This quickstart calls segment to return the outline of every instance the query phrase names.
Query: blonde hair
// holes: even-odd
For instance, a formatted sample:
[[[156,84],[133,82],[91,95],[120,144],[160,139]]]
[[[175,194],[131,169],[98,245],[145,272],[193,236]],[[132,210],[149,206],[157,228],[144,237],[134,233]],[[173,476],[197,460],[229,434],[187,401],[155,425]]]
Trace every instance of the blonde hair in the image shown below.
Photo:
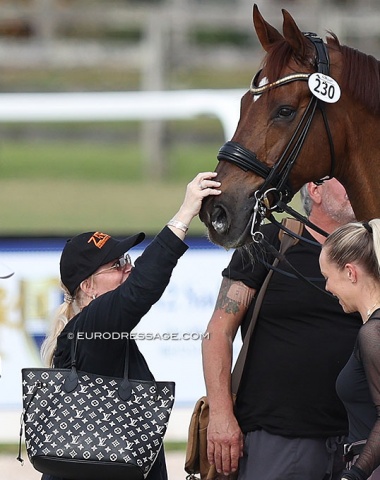
[[[41,346],[41,357],[45,365],[49,367],[53,367],[53,359],[57,344],[57,338],[70,320],[80,312],[83,307],[83,298],[85,294],[79,286],[72,297],[65,286],[61,283],[61,287],[64,293],[64,301],[57,309],[53,318],[51,329]]]
[[[368,222],[353,222],[338,228],[328,237],[322,247],[325,251],[328,259],[337,265],[339,269],[343,269],[347,263],[358,262],[365,270],[370,275],[376,279],[380,279],[380,219],[374,219]]]

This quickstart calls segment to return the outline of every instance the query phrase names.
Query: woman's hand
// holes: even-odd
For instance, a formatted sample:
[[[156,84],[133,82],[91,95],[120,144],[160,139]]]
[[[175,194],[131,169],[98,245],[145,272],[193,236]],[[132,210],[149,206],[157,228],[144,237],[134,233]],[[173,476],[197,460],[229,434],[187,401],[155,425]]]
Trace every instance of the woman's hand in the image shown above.
[[[219,181],[213,180],[217,174],[216,172],[202,172],[197,175],[187,186],[185,197],[183,202],[179,210],[173,218],[168,224],[168,227],[178,236],[183,239],[192,220],[200,211],[203,199],[210,195],[220,195],[221,190],[217,189],[222,185]]]
[[[198,174],[187,186],[185,197],[182,205],[176,217],[181,214],[181,220],[185,223],[190,222],[199,212],[204,198],[210,195],[218,195],[222,192],[217,189],[222,184],[219,182],[212,179],[217,176],[217,172],[204,172]]]

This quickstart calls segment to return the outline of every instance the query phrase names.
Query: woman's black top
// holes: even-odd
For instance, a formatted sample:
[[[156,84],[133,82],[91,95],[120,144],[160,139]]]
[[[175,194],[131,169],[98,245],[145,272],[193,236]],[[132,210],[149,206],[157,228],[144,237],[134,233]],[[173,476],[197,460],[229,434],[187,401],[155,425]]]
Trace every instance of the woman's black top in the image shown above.
[[[361,440],[368,440],[355,465],[369,475],[380,465],[380,310],[376,310],[365,324],[361,327],[353,353],[337,379],[337,393],[342,400],[348,413],[349,425],[349,433],[348,442],[352,443]]]

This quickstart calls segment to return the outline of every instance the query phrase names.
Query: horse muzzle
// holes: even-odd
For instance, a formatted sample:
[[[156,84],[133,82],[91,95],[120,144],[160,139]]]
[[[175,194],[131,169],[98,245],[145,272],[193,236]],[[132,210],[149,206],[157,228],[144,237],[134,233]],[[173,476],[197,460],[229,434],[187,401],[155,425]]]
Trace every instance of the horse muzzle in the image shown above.
[[[230,210],[226,205],[212,197],[208,197],[203,203],[199,216],[208,229],[208,234],[210,241],[225,248],[236,248],[252,241],[250,235],[252,214],[252,207],[243,210],[238,213]]]

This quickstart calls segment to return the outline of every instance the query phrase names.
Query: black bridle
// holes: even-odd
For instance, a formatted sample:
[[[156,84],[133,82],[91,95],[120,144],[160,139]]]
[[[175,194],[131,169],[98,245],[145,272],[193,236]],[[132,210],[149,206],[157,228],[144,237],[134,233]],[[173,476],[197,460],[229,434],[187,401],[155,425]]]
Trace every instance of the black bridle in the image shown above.
[[[317,108],[321,111],[329,142],[331,158],[331,166],[329,178],[333,177],[335,162],[335,154],[333,141],[326,114],[324,102],[312,95],[310,100],[292,136],[279,159],[270,167],[259,160],[256,154],[238,143],[229,141],[224,144],[219,151],[217,157],[219,161],[224,160],[232,163],[246,171],[251,171],[264,178],[264,182],[255,193],[255,205],[253,211],[251,233],[253,237],[257,229],[268,215],[268,212],[276,211],[280,212],[287,211],[293,214],[294,210],[287,206],[294,194],[289,182],[289,176],[304,144]],[[303,33],[314,45],[316,52],[316,62],[317,72],[325,75],[329,75],[329,58],[327,49],[322,39],[312,32]],[[266,91],[294,81],[307,81],[310,75],[306,73],[296,73],[282,78],[272,83],[261,86],[255,86],[261,71],[259,71],[252,81],[250,91],[254,94],[258,95]],[[306,218],[298,214],[297,217],[302,219],[304,223],[310,224]],[[268,197],[272,197],[272,203]]]

